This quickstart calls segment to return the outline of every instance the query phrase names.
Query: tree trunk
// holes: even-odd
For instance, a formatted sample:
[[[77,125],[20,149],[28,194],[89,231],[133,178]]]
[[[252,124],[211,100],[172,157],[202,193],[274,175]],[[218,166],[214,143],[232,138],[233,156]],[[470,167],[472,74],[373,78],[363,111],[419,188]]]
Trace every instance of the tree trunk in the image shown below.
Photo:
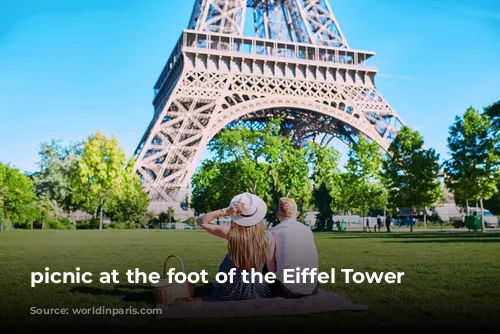
[[[103,228],[103,200],[101,199],[99,211],[100,213],[100,217],[99,230],[102,230]]]
[[[484,213],[483,200],[484,199],[480,198],[481,214],[481,220],[482,232],[485,232],[485,226],[484,217]]]
[[[426,222],[427,213],[426,212],[426,207],[424,207],[424,229],[427,229]]]
[[[414,210],[412,206],[410,213],[410,221],[409,219],[410,227],[410,232],[413,232],[413,212]]]
[[[364,201],[362,204],[362,214],[361,212],[362,220],[362,227],[364,233],[366,231],[365,227],[364,212]]]
[[[468,216],[468,210],[469,212],[468,203],[468,199],[466,199],[466,209],[465,216]]]

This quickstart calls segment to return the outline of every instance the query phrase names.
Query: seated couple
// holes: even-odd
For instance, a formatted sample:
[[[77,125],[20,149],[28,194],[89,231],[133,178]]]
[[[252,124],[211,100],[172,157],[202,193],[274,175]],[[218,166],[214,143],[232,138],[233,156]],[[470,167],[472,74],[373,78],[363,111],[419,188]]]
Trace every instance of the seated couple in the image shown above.
[[[228,273],[235,267],[236,273],[233,283],[215,283],[214,297],[223,300],[235,300],[278,297],[289,298],[299,298],[309,295],[318,294],[318,284],[316,279],[311,283],[284,283],[284,277],[283,273],[285,269],[318,269],[318,256],[313,234],[309,227],[296,221],[298,214],[295,200],[288,198],[280,199],[277,214],[280,223],[267,231],[262,221],[267,213],[267,207],[264,201],[257,196],[249,193],[237,195],[230,203],[229,207],[208,213],[197,218],[197,224],[213,235],[228,240],[228,252],[220,266],[218,271]],[[265,282],[245,283],[242,277],[241,270],[251,271],[264,273],[274,272],[277,278],[275,282],[270,284]],[[215,219],[224,216],[231,216],[232,221],[230,226],[211,224]]]

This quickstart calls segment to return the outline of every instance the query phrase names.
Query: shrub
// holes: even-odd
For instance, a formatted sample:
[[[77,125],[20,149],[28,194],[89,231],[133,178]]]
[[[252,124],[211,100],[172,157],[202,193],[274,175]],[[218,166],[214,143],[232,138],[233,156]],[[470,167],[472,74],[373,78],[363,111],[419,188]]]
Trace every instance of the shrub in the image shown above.
[[[123,223],[115,222],[111,222],[109,226],[112,229],[124,229],[124,225]]]
[[[193,226],[196,226],[196,218],[194,217],[189,217],[185,222],[187,225],[195,227]]]
[[[113,222],[109,224],[109,228],[112,229],[139,229],[143,226],[141,224],[132,222]]]
[[[33,229],[42,229],[42,224],[44,224],[40,221],[36,221],[34,222],[33,223]]]
[[[72,223],[69,218],[65,217],[63,217],[59,219],[59,222],[63,225],[67,227],[68,226],[72,225]]]
[[[81,230],[88,229],[98,229],[99,227],[99,220],[83,220],[85,221],[81,221],[77,222],[76,227],[76,229],[83,229]]]
[[[89,229],[89,223],[86,221],[79,221],[81,222],[77,222],[76,227],[76,229],[80,230],[84,230]]]
[[[65,229],[65,226],[56,218],[51,216],[47,216],[45,222],[47,230],[48,229]]]
[[[62,230],[74,228],[74,226],[70,220],[66,217],[63,217],[58,219],[54,217],[50,216],[47,216],[45,222],[47,230],[48,229],[53,229]]]
[[[110,224],[110,227],[114,229],[135,229],[136,227],[136,225],[140,225],[141,224],[136,224],[132,222],[115,222]]]
[[[30,225],[32,224],[23,222],[24,223],[13,222],[12,224],[12,228],[17,229],[28,229],[32,226]],[[9,226],[9,221],[4,221],[3,224],[4,224],[4,228],[7,228],[8,224]]]

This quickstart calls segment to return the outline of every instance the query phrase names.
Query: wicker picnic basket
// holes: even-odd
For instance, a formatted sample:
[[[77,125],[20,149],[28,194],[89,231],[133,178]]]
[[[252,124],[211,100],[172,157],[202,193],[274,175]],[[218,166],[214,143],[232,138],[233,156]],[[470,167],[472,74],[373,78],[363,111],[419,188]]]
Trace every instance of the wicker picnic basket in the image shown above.
[[[170,304],[175,303],[176,299],[183,298],[191,298],[194,294],[194,284],[187,282],[184,283],[170,282],[166,278],[167,264],[168,260],[172,258],[176,258],[179,262],[181,266],[182,272],[185,272],[184,264],[182,260],[176,255],[169,255],[164,262],[163,271],[163,275],[159,282],[152,284],[153,293],[155,298],[156,304]]]

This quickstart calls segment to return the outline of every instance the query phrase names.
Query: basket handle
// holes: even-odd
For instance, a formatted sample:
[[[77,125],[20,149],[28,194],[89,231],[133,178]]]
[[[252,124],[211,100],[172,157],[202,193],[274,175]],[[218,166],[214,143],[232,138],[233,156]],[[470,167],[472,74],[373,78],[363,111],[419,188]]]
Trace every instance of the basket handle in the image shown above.
[[[186,271],[185,270],[183,262],[177,255],[169,255],[164,262],[163,271],[163,278],[166,278],[166,273],[167,263],[170,258],[176,258],[179,262],[181,264],[182,272]]]

